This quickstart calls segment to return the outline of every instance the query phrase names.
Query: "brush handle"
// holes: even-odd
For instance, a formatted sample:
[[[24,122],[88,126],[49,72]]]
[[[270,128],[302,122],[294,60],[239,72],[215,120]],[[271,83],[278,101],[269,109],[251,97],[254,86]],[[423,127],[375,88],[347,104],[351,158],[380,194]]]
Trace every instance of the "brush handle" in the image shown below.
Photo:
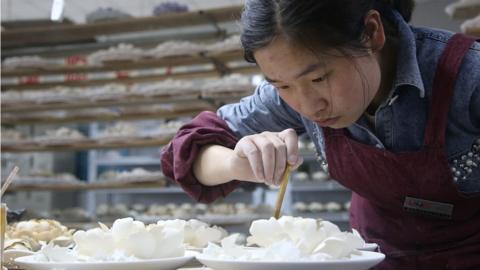
[[[5,181],[5,182],[1,188],[0,193],[0,200],[4,194],[18,172],[19,170],[18,166],[15,166]]]
[[[289,165],[288,164],[282,176],[282,179],[277,197],[274,214],[274,218],[278,219],[279,218],[282,205],[286,189],[288,183],[291,166]]]

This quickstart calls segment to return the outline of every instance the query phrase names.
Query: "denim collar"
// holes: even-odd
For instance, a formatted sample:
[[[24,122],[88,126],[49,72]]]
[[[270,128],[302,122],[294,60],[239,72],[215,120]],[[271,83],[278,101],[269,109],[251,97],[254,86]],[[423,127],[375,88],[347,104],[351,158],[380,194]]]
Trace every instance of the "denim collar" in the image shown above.
[[[422,99],[425,95],[425,90],[416,55],[416,42],[415,37],[410,27],[396,10],[392,10],[388,17],[394,22],[397,27],[399,35],[399,45],[397,53],[397,61],[396,76],[394,80],[394,91],[403,85],[410,85],[416,87],[419,91],[420,96]]]

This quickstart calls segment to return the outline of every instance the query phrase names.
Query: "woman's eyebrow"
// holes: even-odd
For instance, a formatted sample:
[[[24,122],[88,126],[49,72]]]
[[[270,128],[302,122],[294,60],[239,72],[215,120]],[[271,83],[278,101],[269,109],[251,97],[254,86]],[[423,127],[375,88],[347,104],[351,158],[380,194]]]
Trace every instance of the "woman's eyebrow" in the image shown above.
[[[323,67],[323,65],[319,63],[315,63],[308,66],[303,70],[296,75],[295,78],[298,78],[316,70],[321,67]],[[275,83],[279,82],[278,80],[269,78],[265,75],[264,76],[266,81],[267,81],[270,83]]]
[[[296,75],[295,78],[298,78],[307,74],[318,69],[319,67],[324,66],[319,63],[314,63],[316,64],[312,64],[306,67],[303,71],[299,72],[300,73]]]

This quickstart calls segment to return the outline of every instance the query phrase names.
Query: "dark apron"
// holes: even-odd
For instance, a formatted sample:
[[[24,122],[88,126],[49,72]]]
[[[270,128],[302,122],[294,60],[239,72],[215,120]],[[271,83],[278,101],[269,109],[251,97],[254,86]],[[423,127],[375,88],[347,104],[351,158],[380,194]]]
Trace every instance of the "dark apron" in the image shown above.
[[[460,194],[453,180],[452,172],[447,160],[445,146],[445,135],[448,113],[457,74],[464,56],[475,40],[457,33],[450,39],[443,52],[438,64],[433,85],[432,100],[425,131],[423,147],[419,151],[413,152],[394,153],[354,141],[347,136],[345,129],[336,130],[324,127],[327,162],[331,176],[353,191],[350,212],[350,221],[353,228],[357,229],[367,242],[378,243],[382,252],[386,254],[386,260],[373,269],[403,269],[407,270],[420,269],[430,270],[453,269],[480,269],[480,196],[468,198]]]

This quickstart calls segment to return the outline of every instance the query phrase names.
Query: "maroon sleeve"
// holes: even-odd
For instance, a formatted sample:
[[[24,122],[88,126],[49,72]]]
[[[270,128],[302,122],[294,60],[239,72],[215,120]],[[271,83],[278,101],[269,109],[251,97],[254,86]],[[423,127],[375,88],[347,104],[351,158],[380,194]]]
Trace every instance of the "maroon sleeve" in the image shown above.
[[[226,122],[220,118],[213,112],[206,111],[201,113],[190,122],[181,127],[175,136],[169,144],[163,148],[161,155],[161,165],[163,174],[172,179],[177,183],[194,199],[199,202],[206,203],[210,203],[220,197],[224,197],[240,185],[240,181],[235,180],[216,186],[207,186],[200,183],[193,174],[193,163],[200,149],[205,145],[214,144],[221,145],[233,149],[238,140],[229,128]]]

